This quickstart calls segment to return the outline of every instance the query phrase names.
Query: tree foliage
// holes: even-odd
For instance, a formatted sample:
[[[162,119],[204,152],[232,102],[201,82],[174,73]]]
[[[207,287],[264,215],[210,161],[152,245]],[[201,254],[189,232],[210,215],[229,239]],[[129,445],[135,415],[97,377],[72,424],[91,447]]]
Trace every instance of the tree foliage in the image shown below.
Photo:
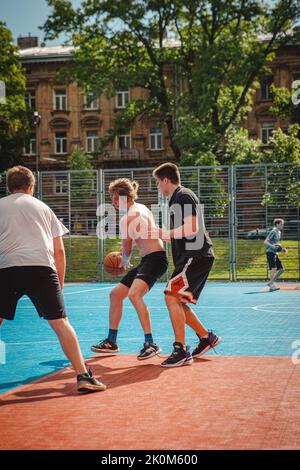
[[[68,34],[68,39],[76,48],[72,65],[64,74],[65,80],[74,80],[87,90],[112,96],[119,90],[140,87],[147,90],[147,99],[131,102],[116,122],[116,129],[120,122],[130,125],[138,118],[158,116],[161,123],[165,125],[175,157],[179,160],[183,152],[195,154],[195,160],[199,158],[197,147],[205,146],[209,134],[213,143],[211,150],[217,159],[223,150],[227,130],[240,123],[251,106],[253,93],[258,85],[257,76],[266,72],[277,48],[288,40],[288,32],[299,16],[300,0],[280,0],[276,2],[264,2],[253,0],[102,0],[85,0],[79,9],[74,9],[68,0],[47,0],[53,11],[44,26],[46,38],[53,39],[63,32]],[[198,134],[199,143],[194,138],[195,150],[190,145],[190,140],[184,141],[184,117],[201,129]],[[195,137],[196,130],[191,130]]]
[[[16,163],[19,162],[25,136],[28,129],[28,115],[26,109],[24,97],[25,97],[25,77],[17,53],[18,49],[13,44],[13,39],[10,31],[3,22],[0,22],[0,80],[5,83],[6,95],[5,103],[0,104],[0,170],[6,169]]]

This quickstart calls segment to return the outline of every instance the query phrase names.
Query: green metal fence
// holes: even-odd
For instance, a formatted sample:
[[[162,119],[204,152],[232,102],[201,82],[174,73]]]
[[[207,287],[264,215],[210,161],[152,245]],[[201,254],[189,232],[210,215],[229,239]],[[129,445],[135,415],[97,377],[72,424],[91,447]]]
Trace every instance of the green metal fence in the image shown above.
[[[210,279],[241,280],[265,280],[268,276],[264,245],[263,241],[275,217],[280,217],[286,220],[283,236],[283,245],[289,249],[288,254],[282,256],[285,271],[283,277],[288,280],[300,280],[300,246],[299,242],[300,226],[300,184],[299,167],[286,164],[270,165],[225,166],[211,167],[180,167],[182,184],[195,192],[204,206],[205,223],[214,244],[216,259]],[[71,232],[64,238],[68,264],[66,281],[98,281],[119,280],[104,272],[103,261],[105,254],[119,248],[119,238],[98,239],[96,231],[104,217],[109,221],[109,214],[99,211],[99,207],[110,203],[108,188],[110,182],[117,178],[124,177],[136,180],[140,184],[138,201],[161,212],[160,220],[164,219],[168,200],[159,196],[152,174],[153,168],[131,168],[125,169],[74,171],[56,171],[38,172],[37,177],[36,196],[50,206]],[[0,197],[7,195],[4,175],[0,182]],[[132,260],[134,265],[138,263],[139,257],[135,250]],[[165,245],[171,260],[170,245]],[[166,279],[172,268],[172,261],[169,270]]]

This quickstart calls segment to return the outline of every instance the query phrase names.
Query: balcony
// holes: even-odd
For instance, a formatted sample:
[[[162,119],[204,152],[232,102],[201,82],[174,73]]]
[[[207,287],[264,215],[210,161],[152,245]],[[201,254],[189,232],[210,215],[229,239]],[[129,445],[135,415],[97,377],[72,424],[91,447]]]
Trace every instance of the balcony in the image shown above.
[[[135,160],[139,159],[139,151],[136,149],[118,149],[116,150],[109,150],[105,153],[104,158],[106,160]]]

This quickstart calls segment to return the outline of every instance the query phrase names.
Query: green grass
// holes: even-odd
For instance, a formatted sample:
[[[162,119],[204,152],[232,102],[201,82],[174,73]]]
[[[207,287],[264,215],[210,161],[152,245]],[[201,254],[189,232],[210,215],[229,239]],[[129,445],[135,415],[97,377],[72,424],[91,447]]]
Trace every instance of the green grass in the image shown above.
[[[97,281],[102,280],[102,269],[100,247],[100,243],[96,237],[73,237],[64,239],[67,258],[67,266],[66,281],[70,282],[83,281]],[[236,246],[236,271],[237,279],[252,279],[265,280],[267,277],[267,270],[265,248],[261,240],[238,240]],[[229,272],[229,259],[231,251],[231,242],[227,239],[218,238],[213,240],[213,243],[216,256],[216,260],[210,275],[210,279],[230,279]],[[297,240],[288,240],[283,242],[283,246],[289,249],[288,254],[282,254],[281,258],[284,265],[285,271],[283,278],[294,280],[299,280],[299,249]],[[104,256],[109,252],[118,250],[120,247],[118,239],[106,239],[105,246]],[[138,264],[140,259],[135,248],[131,261],[134,266]],[[104,281],[118,280],[120,277],[111,275],[104,272]],[[170,273],[173,268],[169,246]]]

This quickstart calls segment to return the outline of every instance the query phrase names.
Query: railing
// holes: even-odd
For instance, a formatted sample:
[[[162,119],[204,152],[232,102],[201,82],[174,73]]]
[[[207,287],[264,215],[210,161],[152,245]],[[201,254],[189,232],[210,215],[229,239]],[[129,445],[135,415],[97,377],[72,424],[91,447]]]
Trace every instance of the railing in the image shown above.
[[[136,149],[119,149],[115,150],[106,151],[105,156],[104,154],[105,159],[129,159],[127,160],[134,159],[138,159],[139,157],[139,151]]]

